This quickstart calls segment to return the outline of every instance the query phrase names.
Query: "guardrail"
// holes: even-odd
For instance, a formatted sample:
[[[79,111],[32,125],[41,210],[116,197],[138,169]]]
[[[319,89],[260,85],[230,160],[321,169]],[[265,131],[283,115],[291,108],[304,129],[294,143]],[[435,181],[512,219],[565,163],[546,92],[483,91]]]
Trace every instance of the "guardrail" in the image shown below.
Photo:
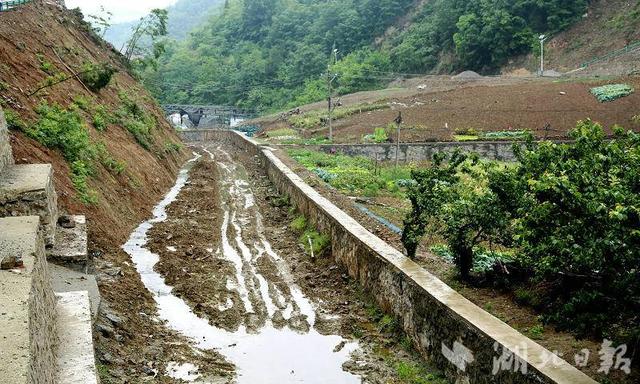
[[[26,4],[32,2],[32,0],[20,0],[2,1],[0,0],[0,12],[4,11],[8,11],[13,9],[20,5]]]

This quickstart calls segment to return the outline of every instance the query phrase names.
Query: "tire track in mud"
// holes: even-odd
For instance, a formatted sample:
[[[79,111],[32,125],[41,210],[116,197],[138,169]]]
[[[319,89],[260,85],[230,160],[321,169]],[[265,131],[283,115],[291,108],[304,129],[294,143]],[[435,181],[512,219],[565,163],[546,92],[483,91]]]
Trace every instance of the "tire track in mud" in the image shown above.
[[[303,295],[295,284],[288,266],[274,250],[265,236],[261,215],[255,202],[255,198],[248,182],[248,175],[242,166],[232,160],[231,156],[219,145],[211,150],[204,149],[205,153],[216,162],[218,168],[221,202],[220,206],[224,212],[224,219],[221,230],[222,246],[217,252],[230,260],[236,269],[236,281],[238,294],[242,298],[245,310],[245,326],[252,331],[271,324],[277,327],[287,326],[292,329],[307,332],[315,323],[315,311],[310,301]]]
[[[196,160],[195,170],[215,164],[218,177],[219,206],[217,212],[222,218],[218,235],[205,236],[204,244],[198,236],[200,216],[197,208],[182,207],[181,218],[183,233],[162,235],[159,242],[153,227],[172,226],[174,210],[170,208],[168,216],[165,208],[175,201],[183,187],[185,193],[206,185],[207,181],[187,180],[189,168],[182,171],[176,185],[154,212],[154,218],[140,225],[123,248],[130,254],[145,285],[152,293],[157,304],[159,316],[171,328],[192,339],[196,347],[203,349],[214,349],[237,366],[237,383],[360,383],[359,377],[343,371],[342,366],[357,347],[338,336],[321,334],[313,327],[316,321],[315,305],[296,286],[288,266],[268,241],[262,219],[251,190],[246,170],[221,147],[205,148],[204,156]],[[173,265],[174,270],[183,274],[195,273],[194,268],[202,268],[218,291],[192,306],[173,293],[173,289],[155,269],[159,255],[180,255],[180,261]],[[217,313],[223,319],[226,313],[234,314],[224,324],[218,325]],[[179,293],[191,299],[191,293]],[[202,287],[202,291],[209,292],[209,287]],[[148,246],[150,230],[152,241]]]

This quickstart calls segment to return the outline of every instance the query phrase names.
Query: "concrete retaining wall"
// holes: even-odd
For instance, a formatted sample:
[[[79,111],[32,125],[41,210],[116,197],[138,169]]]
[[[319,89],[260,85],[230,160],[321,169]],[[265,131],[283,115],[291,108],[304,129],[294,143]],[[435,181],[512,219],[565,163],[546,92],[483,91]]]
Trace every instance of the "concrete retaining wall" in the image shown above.
[[[366,291],[373,295],[381,308],[399,318],[405,331],[421,354],[441,368],[455,383],[596,383],[564,360],[557,361],[550,352],[469,301],[438,279],[370,232],[308,185],[282,162],[271,150],[259,147],[256,143],[237,133],[220,131],[207,134],[210,140],[229,142],[238,148],[260,157],[270,179],[282,193],[290,197],[292,203],[324,233],[330,234],[333,256]]]
[[[0,107],[0,172],[8,165],[12,165],[14,161],[13,160],[12,152],[9,140],[7,124],[5,118],[4,113]]]

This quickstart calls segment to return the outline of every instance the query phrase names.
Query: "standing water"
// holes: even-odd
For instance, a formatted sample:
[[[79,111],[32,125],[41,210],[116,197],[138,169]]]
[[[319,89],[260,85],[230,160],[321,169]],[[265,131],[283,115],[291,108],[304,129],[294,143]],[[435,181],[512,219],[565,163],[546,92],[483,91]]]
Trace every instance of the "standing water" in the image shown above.
[[[146,288],[152,293],[157,305],[159,316],[172,329],[193,340],[196,347],[219,352],[237,367],[238,384],[335,383],[361,383],[360,378],[342,370],[342,366],[357,347],[356,343],[346,343],[340,336],[322,335],[314,329],[315,311],[313,303],[305,297],[293,281],[287,264],[274,250],[264,235],[261,217],[254,204],[254,197],[245,176],[238,172],[239,167],[222,148],[215,148],[216,153],[222,158],[217,163],[222,179],[221,192],[228,200],[221,203],[225,210],[221,231],[222,236],[221,247],[218,252],[236,268],[235,280],[228,285],[240,295],[244,309],[249,316],[254,310],[254,304],[264,308],[269,318],[256,324],[241,325],[235,333],[212,326],[207,320],[196,316],[184,300],[172,294],[173,288],[167,285],[164,278],[153,269],[159,261],[159,256],[146,249],[148,240],[147,233],[156,224],[167,220],[166,208],[174,201],[187,182],[191,167],[201,156],[196,154],[179,173],[176,183],[166,196],[153,210],[153,218],[142,223],[132,234],[123,248],[131,257]],[[290,292],[282,292],[257,271],[256,262],[259,257],[268,257],[277,267],[281,279],[287,282]],[[276,312],[284,319],[304,319],[305,327],[274,327],[271,321]],[[256,228],[252,241],[246,241],[242,236],[242,230],[250,221]],[[168,369],[170,375],[192,381],[199,375],[183,375],[179,372],[182,367],[173,366]],[[205,150],[213,161],[215,154]],[[228,236],[229,229],[233,230],[233,236]],[[255,303],[250,302],[250,291]]]

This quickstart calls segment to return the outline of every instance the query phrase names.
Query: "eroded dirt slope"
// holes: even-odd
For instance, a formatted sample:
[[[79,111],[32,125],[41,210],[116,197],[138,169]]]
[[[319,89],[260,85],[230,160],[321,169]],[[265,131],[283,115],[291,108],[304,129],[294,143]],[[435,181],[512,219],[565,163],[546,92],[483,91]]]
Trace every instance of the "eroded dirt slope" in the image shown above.
[[[99,367],[104,384],[120,382],[164,382],[154,378],[162,361],[175,360],[193,353],[184,340],[153,320],[156,309],[150,294],[145,290],[128,256],[119,248],[136,225],[148,217],[153,206],[174,182],[177,171],[186,158],[188,152],[173,145],[180,140],[164,120],[162,112],[151,97],[127,71],[114,51],[91,33],[78,14],[38,2],[25,5],[13,11],[0,13],[0,103],[5,111],[20,119],[28,126],[37,120],[36,106],[44,103],[70,109],[73,100],[85,100],[88,109],[78,109],[93,144],[102,143],[112,159],[124,165],[123,171],[115,172],[99,162],[95,163],[95,174],[88,178],[88,188],[96,192],[96,204],[83,204],[71,180],[70,166],[59,151],[48,149],[19,130],[12,129],[10,133],[14,157],[17,163],[52,163],[55,170],[55,186],[61,211],[76,214],[87,214],[91,253],[94,259],[103,300],[95,334]],[[110,121],[101,132],[93,126],[93,114],[98,106],[103,107],[111,117],[123,104],[123,94],[133,101],[154,123],[150,133],[150,148],[145,150],[127,129]],[[75,78],[29,95],[56,75],[69,75],[80,70],[85,63],[108,63],[118,70],[107,87],[97,92],[90,92]]]

